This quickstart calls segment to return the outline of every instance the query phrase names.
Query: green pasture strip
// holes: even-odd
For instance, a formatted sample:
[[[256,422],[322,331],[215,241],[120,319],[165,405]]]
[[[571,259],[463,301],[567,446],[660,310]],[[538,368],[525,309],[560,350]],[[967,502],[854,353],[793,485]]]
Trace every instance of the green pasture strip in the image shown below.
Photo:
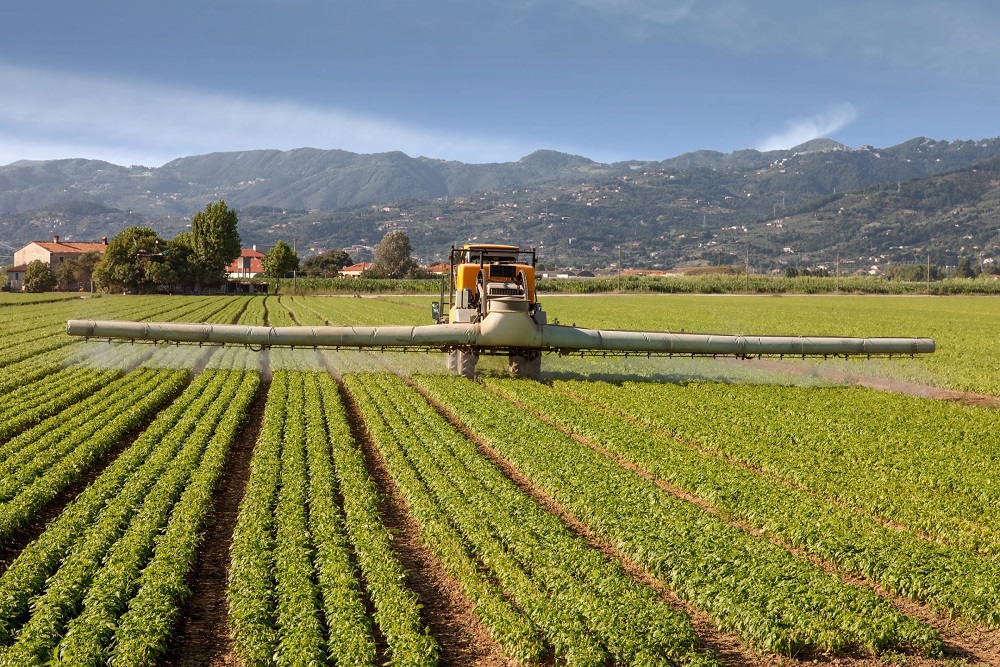
[[[430,495],[437,508],[460,533],[465,543],[513,601],[543,630],[543,636],[566,663],[602,665],[610,658],[616,664],[714,664],[714,658],[696,652],[697,638],[688,618],[658,600],[656,592],[634,582],[618,563],[610,563],[519,489],[479,453],[474,444],[462,436],[413,390],[393,374],[351,375],[349,382],[358,395],[365,394],[365,424],[372,430],[388,464],[401,486],[413,487],[407,495]],[[494,628],[494,632],[503,638],[502,628]]]
[[[225,377],[212,373],[203,373],[169,406],[158,415],[151,425],[90,485],[49,525],[39,538],[27,545],[0,578],[0,644],[9,642],[12,632],[22,622],[30,600],[37,595],[67,553],[91,524],[100,517],[104,520],[113,515],[118,517],[118,525],[124,525],[138,506],[138,500],[145,497],[218,396]]]
[[[789,278],[758,274],[745,275],[730,274],[726,275],[623,276],[620,281],[614,276],[585,279],[541,279],[538,284],[539,291],[544,293],[593,294],[620,292],[636,294],[651,293],[694,295],[744,295],[748,293],[760,295],[828,295],[836,293],[878,295],[923,295],[929,293],[935,295],[994,295],[1000,293],[1000,284],[992,280],[951,278],[927,283],[894,280],[873,276],[854,276],[828,277],[804,276]]]
[[[669,384],[627,383],[621,387],[600,383],[556,382],[556,386],[585,399],[634,417],[847,505],[857,511],[995,559],[1000,555],[1000,481],[995,470],[1000,451],[995,435],[1000,427],[1000,411],[863,389],[781,387],[691,383],[683,387]]]
[[[734,631],[756,648],[791,656],[810,650],[839,654],[855,651],[881,652],[914,650],[929,655],[941,654],[942,644],[934,629],[902,614],[871,590],[855,588],[764,539],[758,539],[659,488],[655,483],[634,473],[471,381],[422,375],[416,380],[539,487],[590,527],[600,538],[617,545],[624,553],[693,604],[708,612],[722,631]]]
[[[0,505],[0,540],[6,539],[58,493],[76,481],[92,464],[121,438],[159,410],[162,406],[180,392],[187,380],[186,372],[162,371],[138,371],[113,384],[119,391],[100,403],[87,413],[85,423],[97,425],[85,428],[83,424],[61,425],[51,429],[46,428],[48,420],[39,425],[43,445],[27,444],[18,452],[32,451],[37,453],[31,460],[2,479],[4,500]],[[59,421],[60,414],[49,419]]]
[[[113,641],[114,651],[110,661],[117,667],[126,667],[156,664],[167,649],[184,601],[191,593],[185,582],[194,564],[206,517],[211,508],[213,494],[223,470],[229,449],[243,423],[260,381],[259,373],[240,369],[238,361],[234,361],[233,371],[222,371],[230,376],[229,386],[235,387],[235,392],[226,402],[226,410],[207,445],[205,455],[172,510],[164,532],[156,542],[152,558],[140,573],[136,595],[129,601],[126,613],[120,617]],[[107,652],[107,643],[94,643],[89,654],[100,658]]]
[[[891,529],[880,522],[767,476],[742,468],[658,429],[651,429],[652,422],[634,423],[631,412],[611,412],[598,406],[609,404],[603,389],[622,397],[615,404],[617,411],[636,402],[636,396],[626,388],[593,383],[574,385],[581,393],[572,397],[550,387],[525,380],[490,378],[486,383],[571,432],[582,435],[601,447],[702,500],[732,520],[743,521],[765,535],[774,535],[784,543],[817,555],[845,571],[861,575],[891,591],[993,628],[1000,625],[1000,565],[967,551],[929,542],[909,532]],[[663,411],[685,409],[664,401],[656,408]],[[713,421],[717,428],[727,418],[720,414]]]
[[[366,468],[364,457],[350,433],[345,408],[340,399],[336,382],[326,374],[319,375],[336,480],[342,498],[346,532],[351,542],[374,609],[374,619],[388,644],[389,664],[415,666],[436,664],[439,647],[435,639],[429,635],[420,618],[418,598],[414,592],[405,587],[405,572],[391,548],[392,536],[382,523],[378,508],[378,492]]]

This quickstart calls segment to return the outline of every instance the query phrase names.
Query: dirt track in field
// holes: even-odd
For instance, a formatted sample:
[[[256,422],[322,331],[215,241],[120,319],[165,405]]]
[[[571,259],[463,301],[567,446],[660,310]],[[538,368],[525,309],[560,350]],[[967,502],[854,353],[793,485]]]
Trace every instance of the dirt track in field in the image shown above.
[[[182,609],[180,624],[173,636],[173,644],[163,664],[175,667],[229,666],[239,664],[233,652],[227,624],[228,609],[226,590],[230,559],[229,552],[239,507],[250,474],[250,462],[262,421],[270,382],[262,381],[248,411],[248,419],[230,448],[224,472],[216,492],[215,506],[209,515],[205,532],[194,569],[189,577],[191,592]]]

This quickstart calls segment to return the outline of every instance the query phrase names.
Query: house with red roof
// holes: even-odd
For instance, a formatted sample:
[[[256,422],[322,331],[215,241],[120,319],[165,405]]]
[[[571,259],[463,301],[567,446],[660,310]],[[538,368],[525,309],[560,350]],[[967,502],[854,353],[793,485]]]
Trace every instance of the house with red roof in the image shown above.
[[[26,266],[36,260],[48,263],[52,271],[56,272],[60,264],[68,259],[76,259],[85,252],[94,251],[104,253],[107,248],[107,237],[103,237],[101,242],[69,242],[61,241],[59,236],[55,235],[52,242],[34,241],[14,252],[14,266]]]
[[[60,264],[67,260],[77,259],[86,252],[95,251],[103,254],[107,248],[107,237],[102,237],[101,242],[71,242],[61,241],[59,235],[54,235],[52,242],[34,241],[15,251],[14,256],[14,266],[7,270],[8,281],[14,291],[20,291],[23,287],[23,278],[28,264],[34,261],[41,261],[49,264],[51,270],[56,274]]]
[[[338,273],[339,277],[355,278],[359,278],[364,271],[371,267],[371,263],[363,262],[342,268]]]
[[[252,278],[262,272],[262,260],[266,254],[257,250],[257,245],[250,248],[242,248],[240,256],[228,265],[226,269],[229,278],[238,280]]]

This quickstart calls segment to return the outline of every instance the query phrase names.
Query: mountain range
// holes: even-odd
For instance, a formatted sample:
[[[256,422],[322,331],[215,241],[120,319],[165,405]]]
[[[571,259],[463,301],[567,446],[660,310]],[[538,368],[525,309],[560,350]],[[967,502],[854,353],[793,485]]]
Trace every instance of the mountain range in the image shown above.
[[[962,252],[991,252],[986,209],[963,196],[986,196],[981,188],[954,185],[967,179],[983,181],[991,160],[1000,157],[1000,139],[952,142],[918,138],[887,148],[851,148],[823,138],[783,151],[694,152],[661,161],[599,162],[544,149],[509,163],[471,164],[410,156],[397,152],[368,155],[306,148],[288,151],[261,150],[182,157],[157,168],[127,167],[86,159],[15,162],[0,169],[0,251],[58,234],[65,240],[90,240],[113,235],[129,224],[148,224],[166,237],[183,230],[193,214],[219,198],[238,210],[244,244],[270,245],[279,238],[296,241],[303,255],[345,246],[361,258],[388,228],[407,229],[417,255],[428,261],[444,257],[450,244],[474,240],[536,245],[546,263],[591,268],[613,263],[617,245],[628,249],[631,264],[662,267],[732,261],[750,251],[761,265],[825,262],[838,252],[860,261],[870,256],[897,262],[927,249],[953,257]],[[954,223],[920,204],[891,194],[923,193],[931,186],[913,185],[936,177],[959,195],[938,198],[940,204],[973,212],[979,222],[974,234],[955,234]],[[880,203],[879,214],[905,243],[871,243],[872,230],[856,222],[872,213],[862,204],[875,195]],[[920,221],[900,210],[922,211]],[[837,215],[828,212],[837,200]]]

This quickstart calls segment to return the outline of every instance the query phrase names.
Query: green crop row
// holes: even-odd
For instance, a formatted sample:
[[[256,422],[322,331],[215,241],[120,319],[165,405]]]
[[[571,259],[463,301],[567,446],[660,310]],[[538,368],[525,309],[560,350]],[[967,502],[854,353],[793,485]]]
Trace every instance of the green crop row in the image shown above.
[[[619,463],[582,444],[484,388],[467,381],[427,376],[417,381],[537,485],[596,532],[683,597],[709,613],[722,631],[735,631],[754,647],[787,655],[813,651],[833,652],[917,650],[925,654],[939,654],[943,647],[936,631],[900,613],[874,592],[853,587],[766,540],[751,535],[658,487],[655,483],[623,468]]]
[[[4,460],[4,468],[7,472],[1,483],[4,499],[0,506],[0,539],[5,539],[32,517],[39,509],[76,480],[104,453],[130,431],[136,428],[157,411],[165,403],[178,394],[187,380],[186,373],[166,371],[137,371],[110,385],[110,391],[96,394],[101,400],[77,420],[61,423],[58,415],[49,419],[59,422],[50,424],[48,420],[8,443],[24,440],[16,455]],[[14,461],[20,462],[16,468],[8,466]]]
[[[107,384],[121,374],[113,371],[100,371],[76,366],[72,366],[67,369],[49,376],[43,380],[31,385],[30,391],[21,391],[18,398],[10,398],[0,403],[0,443],[23,430],[37,424],[45,418],[93,393],[98,388]]]
[[[488,384],[572,433],[578,434],[676,487],[699,498],[731,520],[744,522],[764,534],[776,536],[783,542],[819,556],[845,570],[867,578],[890,590],[992,627],[1000,626],[1000,569],[995,562],[979,558],[975,554],[924,540],[910,533],[890,528],[871,518],[787,484],[773,477],[739,466],[676,437],[632,419],[636,401],[630,401],[631,411],[616,401],[617,413],[598,406],[614,388],[588,382],[586,396],[572,396],[538,383],[497,378],[487,380]]]
[[[236,652],[245,666],[322,664],[329,658],[340,664],[371,664],[376,650],[363,602],[361,578],[374,610],[374,619],[387,645],[391,665],[432,665],[438,645],[422,628],[416,596],[404,586],[405,574],[390,547],[391,537],[382,524],[377,507],[377,495],[349,431],[335,384],[323,384],[314,374],[277,369],[271,383],[260,436],[251,463],[251,473],[234,534],[229,584],[230,624]],[[342,498],[343,509],[337,507],[337,495]]]
[[[103,517],[118,515],[120,523],[126,521],[193,431],[221,390],[223,375],[201,374],[180,397],[157,417],[146,431],[127,449],[51,523],[38,539],[27,545],[0,578],[0,638],[5,644],[23,619],[30,600],[37,595],[69,550],[99,515]]]
[[[1000,481],[995,472],[1000,449],[989,435],[1000,428],[1000,415],[997,411],[856,388],[801,389],[796,387],[740,386],[694,382],[683,387],[669,384],[629,383],[620,387],[603,383],[556,383],[556,386],[704,446],[879,519],[995,559],[1000,553]]]
[[[149,664],[164,648],[180,601],[186,593],[184,578],[193,560],[198,532],[227,451],[259,380],[257,374],[237,371],[203,373],[114,463],[49,526],[39,539],[27,546],[0,579],[0,608],[4,622],[0,665],[36,664],[52,658],[64,664],[103,665],[109,660],[108,645],[116,646],[112,664]]]
[[[337,665],[362,667],[373,664],[376,652],[370,621],[365,611],[360,584],[354,572],[343,513],[337,504],[337,484],[330,441],[331,437],[350,443],[350,432],[343,429],[344,421],[327,424],[327,416],[323,409],[323,394],[316,374],[310,373],[305,376],[306,446],[309,476],[309,529],[317,546],[314,560],[317,582],[323,604],[323,613],[334,641],[328,642],[328,654]],[[334,420],[342,416],[334,414]]]
[[[346,380],[363,409],[366,424],[404,493],[421,516],[435,523],[451,524],[458,532],[458,542],[476,557],[489,578],[497,582],[525,617],[510,628],[489,623],[489,615],[482,619],[508,651],[525,661],[536,661],[543,655],[528,642],[523,630],[534,626],[559,659],[576,665],[629,664],[714,664],[712,657],[695,652],[696,637],[687,617],[658,601],[656,592],[633,581],[619,565],[607,561],[516,487],[404,382],[391,374],[350,375]],[[487,611],[498,602],[489,598],[482,600]],[[495,621],[512,622],[501,616]]]
[[[115,636],[115,653],[111,661],[113,667],[149,667],[156,664],[166,651],[183,601],[190,593],[185,581],[195,561],[201,530],[211,506],[212,497],[218,480],[222,473],[229,447],[242,423],[247,409],[257,390],[260,376],[256,373],[245,372],[208,446],[199,468],[190,479],[171,515],[161,538],[157,540],[154,556],[139,577],[136,595],[129,604],[128,610],[121,618]],[[241,373],[233,371],[233,377],[239,377]]]
[[[390,664],[395,665],[422,666],[435,664],[439,648],[437,642],[428,634],[420,616],[417,596],[405,586],[406,573],[391,548],[392,536],[382,523],[378,509],[379,495],[366,467],[364,457],[351,434],[345,409],[340,399],[336,382],[325,373],[318,376],[337,484],[342,496],[346,532],[354,548],[367,590],[374,607],[374,620],[388,644]]]

